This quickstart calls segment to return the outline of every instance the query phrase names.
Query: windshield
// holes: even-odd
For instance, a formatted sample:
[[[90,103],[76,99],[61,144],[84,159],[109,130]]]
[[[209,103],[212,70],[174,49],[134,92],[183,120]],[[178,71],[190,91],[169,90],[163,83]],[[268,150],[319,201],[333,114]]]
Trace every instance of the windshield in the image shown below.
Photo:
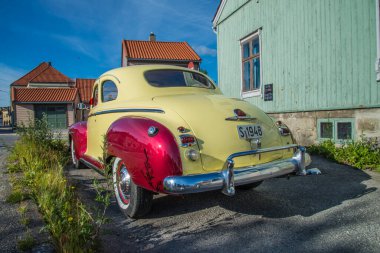
[[[194,72],[178,70],[151,70],[144,73],[145,77],[149,84],[156,87],[196,87],[214,89],[213,85],[209,79],[202,75]]]

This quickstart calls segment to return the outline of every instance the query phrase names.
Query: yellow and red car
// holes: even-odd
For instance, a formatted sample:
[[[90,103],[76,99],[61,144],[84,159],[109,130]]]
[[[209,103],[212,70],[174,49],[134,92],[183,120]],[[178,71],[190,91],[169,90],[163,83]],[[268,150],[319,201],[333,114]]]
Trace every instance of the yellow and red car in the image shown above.
[[[96,80],[93,90],[90,108],[85,108],[81,103],[78,108],[90,110],[87,122],[78,122],[70,127],[69,132],[73,163],[77,168],[82,164],[102,172],[107,162],[112,164],[112,175],[116,200],[121,210],[130,217],[139,217],[149,212],[152,202],[153,193],[182,194],[219,190],[229,196],[235,195],[235,187],[246,189],[257,187],[264,179],[286,175],[295,172],[304,176],[306,167],[310,162],[310,158],[303,147],[298,146],[294,141],[290,131],[285,124],[275,121],[258,108],[243,100],[225,97],[214,83],[205,75],[199,72],[179,67],[163,65],[143,65],[115,69],[105,73]],[[102,161],[104,138],[107,144],[107,159]]]

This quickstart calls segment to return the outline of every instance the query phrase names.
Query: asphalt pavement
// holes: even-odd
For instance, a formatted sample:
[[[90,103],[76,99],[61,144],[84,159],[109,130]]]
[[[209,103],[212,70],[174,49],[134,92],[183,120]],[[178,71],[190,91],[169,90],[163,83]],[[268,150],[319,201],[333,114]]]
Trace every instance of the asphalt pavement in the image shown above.
[[[9,147],[13,146],[17,139],[18,139],[18,135],[9,127],[0,127],[0,148],[5,147]]]
[[[134,220],[123,217],[114,201],[107,214],[112,221],[103,228],[102,237],[103,252],[264,252],[380,252],[380,174],[360,171],[349,166],[337,164],[320,157],[313,157],[313,162],[310,167],[319,168],[323,174],[310,176],[272,179],[266,181],[254,190],[240,191],[233,197],[228,197],[218,192],[212,192],[179,196],[156,195],[154,199],[152,210],[144,219]],[[93,200],[95,195],[91,185],[93,178],[103,178],[90,169],[75,170],[71,166],[68,172],[72,181],[76,182],[81,199],[89,206],[96,205]]]

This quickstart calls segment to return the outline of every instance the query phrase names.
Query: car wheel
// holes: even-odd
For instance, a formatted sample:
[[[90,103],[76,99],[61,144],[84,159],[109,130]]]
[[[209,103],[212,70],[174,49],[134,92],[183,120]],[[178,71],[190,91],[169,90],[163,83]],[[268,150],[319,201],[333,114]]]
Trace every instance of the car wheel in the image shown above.
[[[115,194],[116,199],[119,207],[124,214],[125,215],[134,218],[142,217],[149,212],[152,204],[153,194],[152,192],[140,187],[134,183],[130,175],[124,162],[119,158],[115,158],[113,165],[113,182]]]
[[[70,144],[71,154],[72,162],[74,166],[77,169],[81,169],[86,167],[77,159],[74,146],[74,142],[75,141],[71,140],[71,146]]]
[[[257,182],[256,182],[244,185],[236,186],[237,189],[242,190],[249,190],[257,187],[264,181],[259,181]]]

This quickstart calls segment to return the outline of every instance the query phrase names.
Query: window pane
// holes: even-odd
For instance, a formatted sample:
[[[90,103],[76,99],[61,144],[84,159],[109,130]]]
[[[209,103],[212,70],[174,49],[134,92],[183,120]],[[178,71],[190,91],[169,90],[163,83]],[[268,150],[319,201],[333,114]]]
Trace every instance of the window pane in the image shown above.
[[[352,126],[351,122],[339,122],[337,123],[338,139],[352,139]]]
[[[250,51],[249,48],[249,43],[245,43],[244,45],[243,43],[243,58],[248,58],[250,56],[249,51]]]
[[[145,77],[149,84],[156,87],[193,87],[210,88],[214,88],[211,82],[204,76],[194,72],[178,70],[152,70],[145,73]]]
[[[332,139],[333,137],[333,123],[329,122],[324,122],[320,123],[320,138],[327,138]]]
[[[260,52],[259,43],[259,39],[257,36],[252,42],[252,53],[255,54],[259,54]]]
[[[111,101],[116,99],[118,94],[118,91],[116,86],[115,83],[109,80],[108,80],[104,82],[102,88],[102,101],[105,102]]]
[[[98,87],[96,87],[94,91],[93,98],[93,106],[96,106],[98,102]]]
[[[243,66],[244,66],[243,74],[244,72],[243,81],[244,79],[243,90],[245,91],[249,91],[250,89],[250,73],[251,63],[252,62],[249,61],[245,62]]]
[[[257,58],[253,59],[253,67],[254,83],[254,89],[259,89],[260,87],[260,58]]]

